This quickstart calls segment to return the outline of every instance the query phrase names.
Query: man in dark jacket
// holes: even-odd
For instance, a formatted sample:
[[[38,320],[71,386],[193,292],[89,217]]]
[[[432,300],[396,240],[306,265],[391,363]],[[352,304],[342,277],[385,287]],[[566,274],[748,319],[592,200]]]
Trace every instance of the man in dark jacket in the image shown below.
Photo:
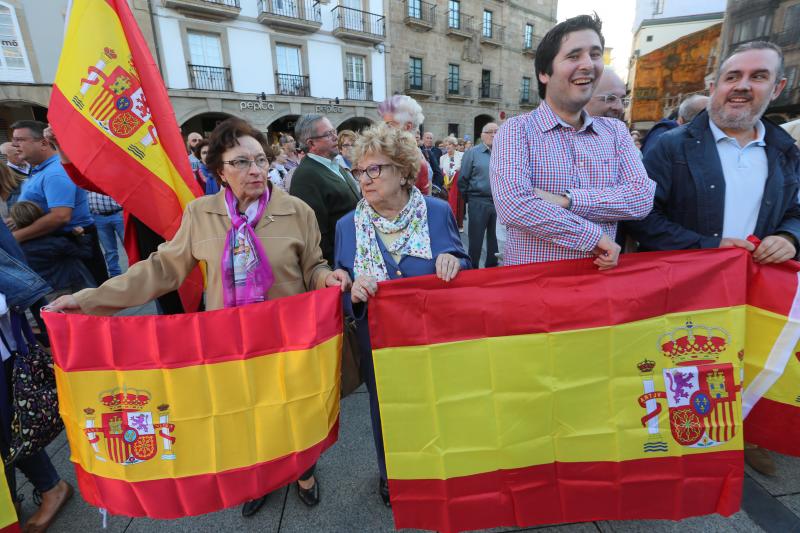
[[[700,113],[691,123],[664,134],[644,160],[648,174],[657,184],[653,211],[643,221],[626,223],[642,250],[672,250],[696,248],[739,247],[753,251],[754,261],[761,263],[780,263],[796,257],[800,238],[800,205],[797,200],[800,183],[800,152],[789,135],[780,128],[761,118],[769,103],[778,97],[785,85],[781,50],[773,44],[757,41],[740,46],[722,63],[712,89],[708,111]],[[745,459],[754,469],[767,474],[774,473],[774,464],[764,450],[748,445],[745,450]],[[753,234],[762,240],[757,247],[744,239]]]
[[[479,268],[479,261],[481,256],[484,237],[486,240],[486,252],[485,267],[494,267],[498,265],[498,247],[496,235],[496,228],[497,216],[490,183],[490,158],[494,137],[498,130],[498,125],[494,123],[488,123],[483,127],[481,135],[482,143],[466,151],[462,159],[458,183],[459,190],[468,203],[468,232],[470,261],[475,269]]]
[[[321,115],[309,114],[300,117],[297,121],[295,135],[301,147],[307,154],[293,173],[290,189],[290,194],[303,200],[314,210],[321,235],[320,244],[323,256],[329,264],[333,266],[334,256],[334,242],[336,223],[344,215],[354,209],[360,198],[359,187],[348,170],[340,166],[335,159],[338,154],[338,139],[336,130],[328,119]]]
[[[434,146],[434,138],[432,132],[425,132],[422,138],[422,145],[420,148],[426,160],[430,165],[433,173],[432,180],[433,185],[435,185],[440,188],[444,188],[444,181],[443,174],[440,168],[440,159],[443,154],[441,150]]]

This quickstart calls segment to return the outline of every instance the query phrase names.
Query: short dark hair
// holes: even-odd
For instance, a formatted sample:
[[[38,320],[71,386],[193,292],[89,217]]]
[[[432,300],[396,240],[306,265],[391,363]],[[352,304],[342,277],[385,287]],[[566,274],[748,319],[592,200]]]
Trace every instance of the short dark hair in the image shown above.
[[[736,47],[728,53],[720,64],[720,66],[716,74],[715,81],[718,82],[726,62],[734,55],[752,50],[772,50],[778,55],[779,61],[779,65],[776,74],[776,83],[784,78],[784,56],[780,47],[773,43],[765,41],[750,41]]]
[[[11,130],[22,129],[30,129],[33,139],[44,139],[44,130],[49,126],[46,123],[34,120],[17,120],[11,126]]]
[[[247,121],[243,119],[233,117],[225,120],[218,124],[212,132],[208,140],[209,148],[206,158],[206,167],[213,173],[218,184],[223,185],[222,181],[219,174],[223,167],[224,163],[222,158],[225,151],[238,145],[238,138],[246,136],[250,136],[256,139],[263,148],[265,153],[267,152],[268,142],[265,134],[255,128]]]
[[[553,62],[560,49],[565,36],[576,31],[587,30],[594,30],[598,35],[603,48],[605,43],[602,31],[602,23],[597,14],[592,15],[581,15],[566,20],[558,24],[546,33],[536,50],[535,63],[535,72],[538,84],[538,92],[541,99],[545,99],[546,91],[546,83],[542,83],[539,79],[539,74],[553,75]]]
[[[191,148],[191,150],[193,154],[197,159],[201,159],[201,152],[202,148],[209,145],[209,141],[206,139],[201,139],[195,146]]]

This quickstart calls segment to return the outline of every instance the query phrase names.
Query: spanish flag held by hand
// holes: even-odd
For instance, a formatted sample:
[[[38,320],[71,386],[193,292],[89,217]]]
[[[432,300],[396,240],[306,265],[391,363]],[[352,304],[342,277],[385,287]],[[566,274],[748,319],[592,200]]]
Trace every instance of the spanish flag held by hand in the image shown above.
[[[61,415],[63,419],[81,494],[88,503],[120,515],[169,519],[212,512],[251,500],[298,479],[338,438],[340,356],[342,337],[341,293],[336,287],[260,303],[216,311],[167,316],[109,317],[43,313],[52,344]]]
[[[743,476],[743,436],[766,447],[800,455],[800,403],[793,403],[800,383],[800,364],[795,355],[800,334],[799,264],[755,265],[745,250],[728,249],[627,255],[616,269],[599,273],[587,259],[465,272],[447,285],[432,276],[383,283],[368,311],[391,500],[396,526],[450,532],[504,526],[526,526],[599,520],[672,519],[714,513],[729,515],[739,510]],[[762,425],[753,432],[741,415],[743,404]]]
[[[61,56],[51,98],[48,118],[63,151],[80,174],[98,190],[112,197],[129,212],[164,239],[171,240],[179,226],[186,203],[203,194],[192,175],[185,148],[164,83],[126,0],[72,0]],[[197,310],[203,287],[201,271],[197,268],[185,282],[181,290],[185,310]]]

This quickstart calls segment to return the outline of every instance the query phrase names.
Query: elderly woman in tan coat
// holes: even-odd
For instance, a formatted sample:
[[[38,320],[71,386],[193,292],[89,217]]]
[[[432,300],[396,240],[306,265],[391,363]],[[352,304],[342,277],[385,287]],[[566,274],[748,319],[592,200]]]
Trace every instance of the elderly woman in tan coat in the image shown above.
[[[350,287],[350,277],[342,270],[332,271],[322,257],[319,231],[314,213],[305,203],[274,186],[268,181],[267,138],[247,122],[239,119],[227,119],[212,132],[206,165],[219,179],[222,189],[216,194],[199,198],[188,204],[180,227],[172,240],[165,243],[147,259],[134,264],[126,273],[110,279],[99,287],[60,297],[50,305],[49,310],[108,315],[124,308],[140,305],[178,288],[190,272],[201,262],[205,264],[207,273],[206,308],[212,310],[298,294],[309,290],[340,285],[344,291]],[[319,502],[319,489],[313,475],[313,467],[298,480],[298,496],[306,505],[313,506]],[[245,503],[242,512],[246,517],[255,514],[264,502],[264,497]]]

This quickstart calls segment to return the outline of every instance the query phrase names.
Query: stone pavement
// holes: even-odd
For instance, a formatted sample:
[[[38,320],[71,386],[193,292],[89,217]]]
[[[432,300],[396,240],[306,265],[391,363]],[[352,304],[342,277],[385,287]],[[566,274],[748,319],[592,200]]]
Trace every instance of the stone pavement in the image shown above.
[[[371,437],[368,398],[363,388],[342,401],[339,441],[323,455],[318,467],[322,501],[316,508],[308,509],[298,500],[294,487],[281,489],[271,494],[262,510],[252,518],[242,518],[239,507],[203,516],[168,521],[109,516],[107,532],[213,532],[226,531],[292,533],[319,532],[343,533],[356,532],[388,532],[394,529],[391,511],[383,506],[377,493],[377,471]],[[649,532],[713,533],[719,531],[787,533],[800,532],[800,459],[776,455],[779,471],[778,477],[767,478],[747,469],[743,510],[728,519],[717,515],[687,519],[679,522],[665,521],[631,521],[583,523],[541,528],[536,531],[565,533],[614,532],[628,533]],[[83,532],[102,531],[102,520],[98,510],[88,506],[77,493],[51,528],[52,532]],[[61,476],[77,488],[73,469],[69,459],[69,447],[63,435],[47,448]],[[25,497],[23,504],[23,521],[34,512],[30,485],[20,474],[19,485]],[[534,529],[498,529],[497,531],[530,531]]]

